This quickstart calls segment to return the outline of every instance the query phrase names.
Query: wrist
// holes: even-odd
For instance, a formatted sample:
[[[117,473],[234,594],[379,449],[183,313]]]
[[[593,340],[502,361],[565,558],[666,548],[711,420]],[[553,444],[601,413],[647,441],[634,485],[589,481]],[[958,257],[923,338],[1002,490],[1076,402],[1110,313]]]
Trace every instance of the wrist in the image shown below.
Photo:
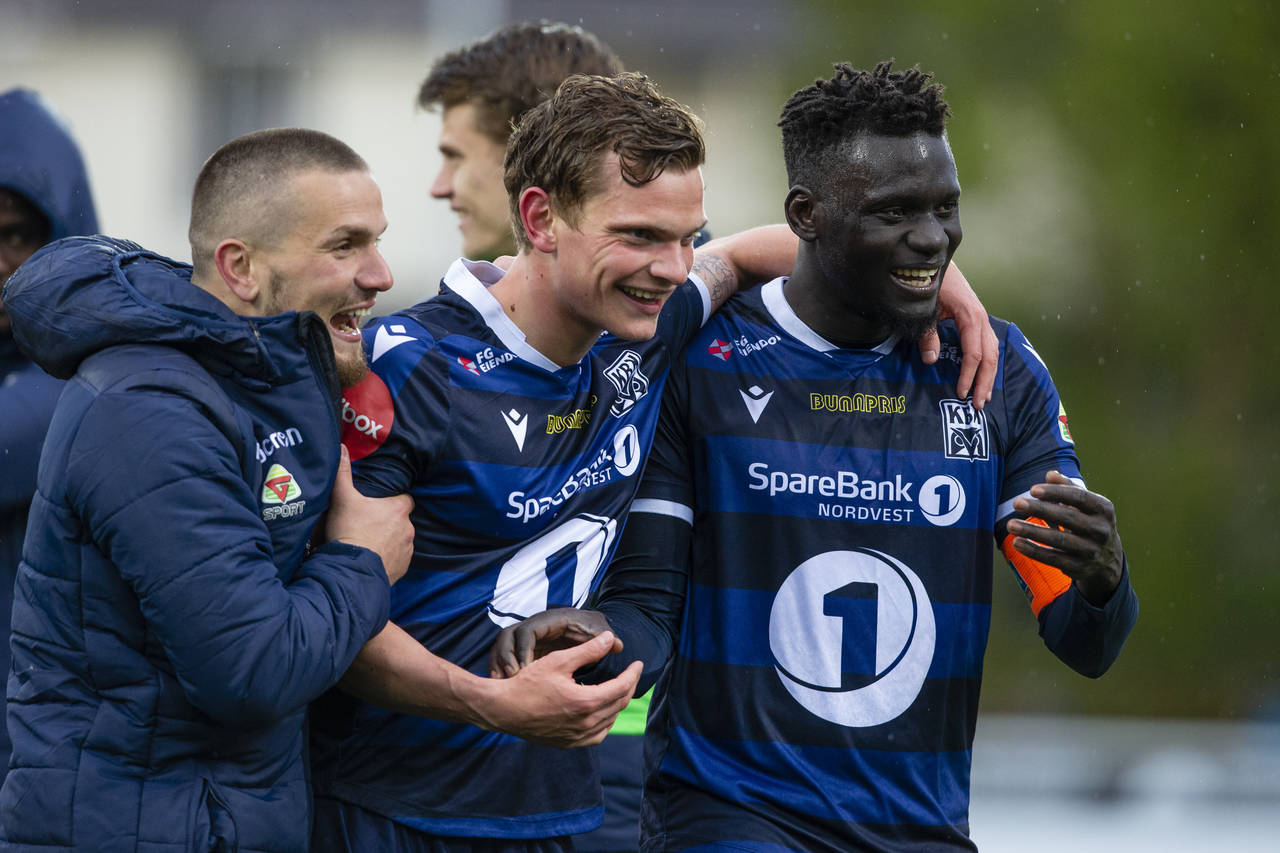
[[[494,711],[501,700],[502,693],[508,688],[508,680],[481,677],[460,669],[450,676],[450,692],[456,703],[455,712],[459,720],[480,728],[492,731],[498,728]]]
[[[1100,575],[1095,575],[1085,579],[1076,579],[1074,582],[1078,592],[1094,607],[1102,608],[1108,603],[1118,587],[1121,579],[1122,573],[1118,572],[1112,577],[1104,577]]]

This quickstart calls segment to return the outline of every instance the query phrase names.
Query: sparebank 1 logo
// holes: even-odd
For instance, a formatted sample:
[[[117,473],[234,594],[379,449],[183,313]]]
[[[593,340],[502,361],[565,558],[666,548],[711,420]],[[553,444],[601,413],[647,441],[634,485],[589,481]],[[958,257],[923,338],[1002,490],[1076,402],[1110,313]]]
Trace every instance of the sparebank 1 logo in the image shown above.
[[[780,586],[770,614],[769,639],[779,678],[792,697],[808,711],[832,723],[852,727],[876,726],[894,719],[909,708],[918,695],[931,664],[937,635],[931,603],[919,577],[900,561],[876,550],[863,549],[822,553],[802,562]]]
[[[928,521],[937,526],[950,526],[957,522],[963,514],[966,506],[966,498],[962,483],[956,478],[949,475],[934,475],[921,484],[918,500],[922,513]]]

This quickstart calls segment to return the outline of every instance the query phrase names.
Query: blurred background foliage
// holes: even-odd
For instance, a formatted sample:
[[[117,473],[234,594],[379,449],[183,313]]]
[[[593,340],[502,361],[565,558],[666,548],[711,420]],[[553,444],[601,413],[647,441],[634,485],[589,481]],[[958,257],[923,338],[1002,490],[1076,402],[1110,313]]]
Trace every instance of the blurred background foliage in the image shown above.
[[[882,9],[878,20],[839,2],[812,3],[814,53],[849,56],[863,66],[889,55],[937,73],[953,107],[950,131],[963,186],[962,214],[966,238],[956,258],[993,313],[1017,321],[1050,365],[1066,405],[1089,485],[1114,500],[1141,603],[1141,618],[1119,662],[1096,684],[1077,677],[1027,638],[1035,626],[1012,581],[997,585],[983,706],[993,709],[1275,719],[1280,713],[1280,516],[1276,482],[1280,471],[1280,381],[1277,377],[1275,254],[1280,233],[1280,29],[1274,3],[1043,2],[1038,5],[997,0],[966,3],[963,17],[939,0]]]

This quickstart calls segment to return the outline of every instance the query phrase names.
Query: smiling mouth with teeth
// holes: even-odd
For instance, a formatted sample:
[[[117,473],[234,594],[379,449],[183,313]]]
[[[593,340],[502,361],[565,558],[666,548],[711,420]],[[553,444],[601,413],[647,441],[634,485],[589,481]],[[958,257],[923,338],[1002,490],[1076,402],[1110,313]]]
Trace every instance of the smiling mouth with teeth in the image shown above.
[[[368,307],[352,311],[335,314],[331,319],[331,326],[337,331],[349,334],[358,334],[363,320],[372,312]]]
[[[940,268],[934,267],[932,268],[896,268],[891,270],[891,275],[898,283],[911,288],[923,289],[931,287]]]
[[[656,304],[661,302],[665,298],[665,294],[656,294],[640,290],[624,285],[619,285],[619,289],[627,295],[639,301],[652,304]]]

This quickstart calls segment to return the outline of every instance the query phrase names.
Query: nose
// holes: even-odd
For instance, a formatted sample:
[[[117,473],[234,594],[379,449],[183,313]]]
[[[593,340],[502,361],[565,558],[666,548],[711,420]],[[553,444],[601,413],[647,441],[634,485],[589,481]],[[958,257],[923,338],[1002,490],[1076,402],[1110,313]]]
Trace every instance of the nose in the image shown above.
[[[452,169],[447,165],[441,167],[434,180],[429,190],[430,195],[434,198],[441,199],[446,199],[451,197],[453,192],[452,183]]]
[[[393,286],[393,277],[389,266],[375,245],[367,255],[357,273],[356,283],[361,289],[385,292]]]
[[[946,250],[950,241],[949,236],[943,224],[936,216],[926,215],[919,218],[914,227],[907,233],[907,244],[915,251],[932,258],[942,255]]]
[[[677,240],[663,244],[655,250],[656,254],[649,267],[650,274],[660,280],[666,281],[678,286],[687,279],[692,263],[693,251],[691,246],[686,246]]]

